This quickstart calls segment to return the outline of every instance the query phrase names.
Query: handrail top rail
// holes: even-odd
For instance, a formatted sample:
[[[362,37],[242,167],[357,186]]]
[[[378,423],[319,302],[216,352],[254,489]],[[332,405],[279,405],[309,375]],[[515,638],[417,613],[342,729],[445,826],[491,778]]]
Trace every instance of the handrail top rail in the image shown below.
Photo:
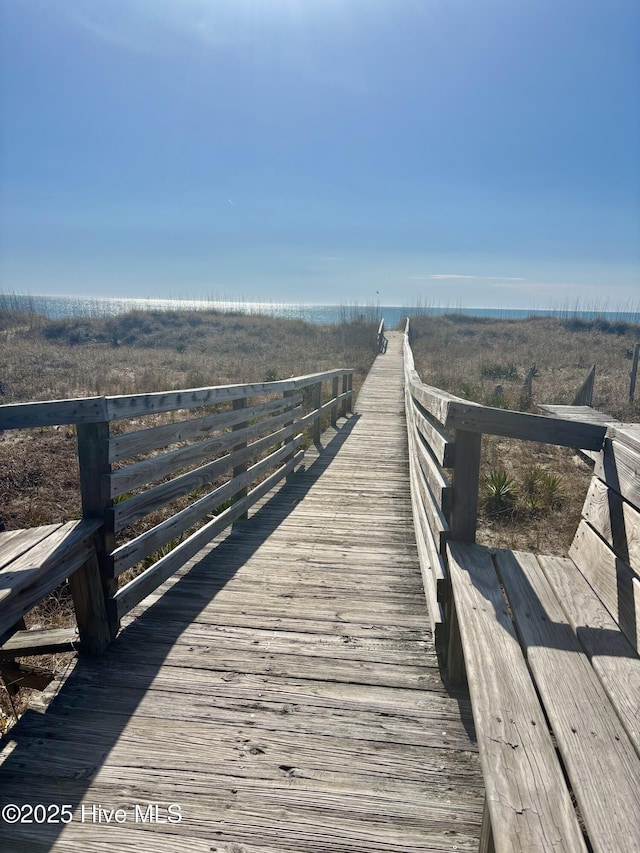
[[[404,336],[405,365],[411,394],[427,411],[447,429],[457,429],[469,432],[490,434],[588,450],[602,450],[607,427],[602,425],[492,407],[464,399],[438,388],[424,384],[415,369],[412,351],[408,340],[409,322],[407,317]]]
[[[4,404],[0,408],[0,430],[27,428],[59,425],[96,423],[165,412],[194,408],[264,394],[293,391],[328,380],[355,373],[355,368],[343,368],[268,382],[225,385],[126,395],[83,397],[59,400]]]

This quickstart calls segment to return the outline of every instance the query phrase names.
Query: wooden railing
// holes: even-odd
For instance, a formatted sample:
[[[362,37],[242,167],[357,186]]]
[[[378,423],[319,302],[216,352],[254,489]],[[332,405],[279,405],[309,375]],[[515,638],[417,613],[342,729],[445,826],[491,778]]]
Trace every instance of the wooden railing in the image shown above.
[[[545,416],[494,408],[468,401],[423,383],[416,371],[409,339],[410,324],[407,319],[404,338],[405,405],[408,434],[411,496],[418,551],[436,644],[439,651],[444,653],[450,628],[447,609],[450,593],[446,561],[446,541],[475,542],[476,535],[482,434],[490,434],[592,451],[602,449],[606,427]]]
[[[76,426],[83,517],[102,520],[102,552],[99,556],[111,636],[116,636],[121,618],[225,528],[243,516],[303,459],[303,428],[309,428],[313,442],[320,442],[322,415],[329,415],[332,426],[351,410],[353,369],[340,369],[273,382],[221,386],[127,396],[96,397],[0,406],[0,430],[71,424]],[[181,412],[181,419],[123,433],[124,422],[151,415]],[[137,532],[131,529],[136,523],[181,498],[183,503],[187,505]],[[117,578],[145,560],[148,566],[122,587]],[[205,519],[205,523],[184,538],[188,530]]]
[[[382,318],[379,325],[378,329],[377,338],[377,347],[379,353],[385,353],[387,349],[388,344],[388,340],[384,333],[385,327],[384,318]]]

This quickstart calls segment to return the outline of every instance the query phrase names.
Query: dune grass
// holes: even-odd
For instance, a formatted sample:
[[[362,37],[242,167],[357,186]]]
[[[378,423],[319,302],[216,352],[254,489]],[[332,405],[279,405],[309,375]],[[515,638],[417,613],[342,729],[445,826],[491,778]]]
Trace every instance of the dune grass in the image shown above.
[[[411,320],[411,341],[417,370],[423,381],[464,398],[492,406],[535,412],[540,404],[570,404],[592,364],[597,364],[592,406],[626,423],[640,420],[640,399],[629,403],[630,358],[635,341],[640,340],[640,325],[596,319],[533,317],[522,321],[453,315],[440,317],[419,316]],[[592,470],[582,457],[568,449],[492,436],[483,436],[478,541],[482,544],[565,555],[576,530]],[[535,364],[530,390],[525,387],[525,379]]]

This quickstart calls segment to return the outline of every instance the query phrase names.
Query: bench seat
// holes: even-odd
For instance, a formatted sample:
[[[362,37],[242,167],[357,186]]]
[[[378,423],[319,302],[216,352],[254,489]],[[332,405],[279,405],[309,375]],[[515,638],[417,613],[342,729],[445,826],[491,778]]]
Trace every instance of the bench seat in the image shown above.
[[[100,519],[83,519],[62,524],[55,524],[29,529],[0,533],[0,641],[4,643],[19,627],[23,616],[45,597],[68,579],[75,607],[81,644],[90,652],[103,649],[107,635],[105,617],[100,618],[99,600],[102,593],[96,554],[95,537],[103,525]]]
[[[484,850],[585,850],[584,832],[593,851],[640,851],[640,657],[572,560],[451,542],[447,547],[449,571],[487,794],[483,840]]]

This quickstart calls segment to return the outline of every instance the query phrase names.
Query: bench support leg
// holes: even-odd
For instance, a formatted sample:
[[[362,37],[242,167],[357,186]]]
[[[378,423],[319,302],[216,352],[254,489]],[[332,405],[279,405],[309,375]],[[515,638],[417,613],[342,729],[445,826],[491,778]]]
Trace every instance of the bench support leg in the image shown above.
[[[104,595],[97,555],[92,553],[85,565],[69,576],[69,584],[75,610],[81,645],[81,650],[93,655],[102,653],[111,640]]]
[[[466,684],[466,676],[462,643],[459,629],[457,613],[453,600],[453,596],[451,592],[449,611],[449,634],[447,650],[447,676],[450,687],[459,687]]]

